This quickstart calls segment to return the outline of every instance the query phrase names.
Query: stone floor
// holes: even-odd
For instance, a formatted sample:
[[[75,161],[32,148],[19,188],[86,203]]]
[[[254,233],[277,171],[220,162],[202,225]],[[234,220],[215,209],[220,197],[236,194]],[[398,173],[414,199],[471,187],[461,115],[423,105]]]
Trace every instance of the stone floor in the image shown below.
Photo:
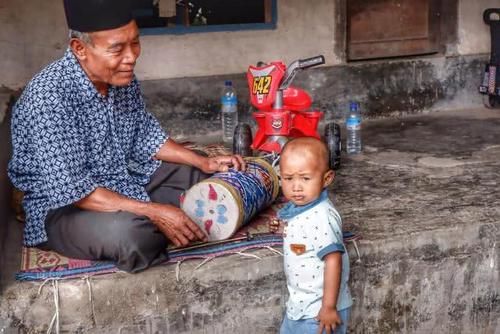
[[[359,243],[361,259],[357,259],[353,246],[349,245],[352,266],[351,285],[355,302],[349,327],[351,333],[500,333],[500,193],[498,189],[500,178],[500,111],[477,109],[434,113],[398,119],[387,119],[365,122],[363,131],[364,153],[353,157],[345,156],[330,194],[344,218],[345,228],[361,234],[363,238]],[[94,277],[89,280],[70,280],[58,282],[60,302],[60,326],[63,333],[277,333],[287,294],[280,256],[268,250],[253,252],[258,258],[234,255],[213,260],[196,269],[200,261],[189,261],[181,265],[178,280],[175,266],[156,267],[136,275],[122,273]],[[14,282],[13,276],[19,265],[20,258],[21,226],[10,218],[6,232],[5,261],[0,274],[0,332],[9,333],[32,333],[45,332],[55,311],[52,284]]]

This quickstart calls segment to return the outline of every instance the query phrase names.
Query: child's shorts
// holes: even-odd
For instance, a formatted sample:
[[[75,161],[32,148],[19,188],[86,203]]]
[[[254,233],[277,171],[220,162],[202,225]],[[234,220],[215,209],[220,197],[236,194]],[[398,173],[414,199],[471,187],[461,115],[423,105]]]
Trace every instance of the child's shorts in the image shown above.
[[[285,313],[285,316],[280,329],[280,334],[317,334],[319,326],[319,321],[313,318],[307,319],[293,320],[289,320]],[[336,327],[332,334],[347,334],[347,326],[350,316],[351,307],[338,311],[340,318],[341,316],[342,323],[340,326]],[[327,333],[324,330],[323,333]]]

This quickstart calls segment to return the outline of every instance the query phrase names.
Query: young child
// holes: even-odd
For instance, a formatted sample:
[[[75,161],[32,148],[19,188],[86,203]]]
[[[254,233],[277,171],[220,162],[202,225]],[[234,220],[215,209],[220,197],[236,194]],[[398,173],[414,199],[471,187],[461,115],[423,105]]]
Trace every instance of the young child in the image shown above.
[[[349,266],[349,258],[343,243],[341,217],[329,200],[326,188],[334,180],[334,171],[329,169],[327,147],[320,140],[310,137],[292,139],[285,146],[280,157],[280,170],[283,194],[289,201],[278,213],[278,218],[284,222],[284,266],[289,294],[285,315],[279,334],[332,333],[346,333],[352,301],[348,286]]]

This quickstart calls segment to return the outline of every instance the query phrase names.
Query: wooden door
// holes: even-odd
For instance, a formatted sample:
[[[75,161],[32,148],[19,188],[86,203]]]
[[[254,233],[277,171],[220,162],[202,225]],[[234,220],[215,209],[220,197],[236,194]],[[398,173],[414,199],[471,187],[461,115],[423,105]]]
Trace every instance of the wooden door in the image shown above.
[[[347,0],[347,28],[348,32],[347,43],[347,50],[348,60],[357,60],[427,54],[438,52],[439,38],[439,0]]]

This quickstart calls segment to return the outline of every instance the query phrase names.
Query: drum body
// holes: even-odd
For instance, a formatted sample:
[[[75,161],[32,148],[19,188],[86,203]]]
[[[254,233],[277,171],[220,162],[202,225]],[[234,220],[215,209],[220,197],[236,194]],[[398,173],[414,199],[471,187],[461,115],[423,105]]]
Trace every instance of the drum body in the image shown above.
[[[279,180],[273,168],[266,160],[258,158],[246,158],[247,168],[244,172],[232,170],[222,173],[218,173],[191,187],[185,194],[181,200],[181,208],[204,232],[210,241],[229,239],[237,230],[251,219],[255,214],[273,203],[279,192]]]

